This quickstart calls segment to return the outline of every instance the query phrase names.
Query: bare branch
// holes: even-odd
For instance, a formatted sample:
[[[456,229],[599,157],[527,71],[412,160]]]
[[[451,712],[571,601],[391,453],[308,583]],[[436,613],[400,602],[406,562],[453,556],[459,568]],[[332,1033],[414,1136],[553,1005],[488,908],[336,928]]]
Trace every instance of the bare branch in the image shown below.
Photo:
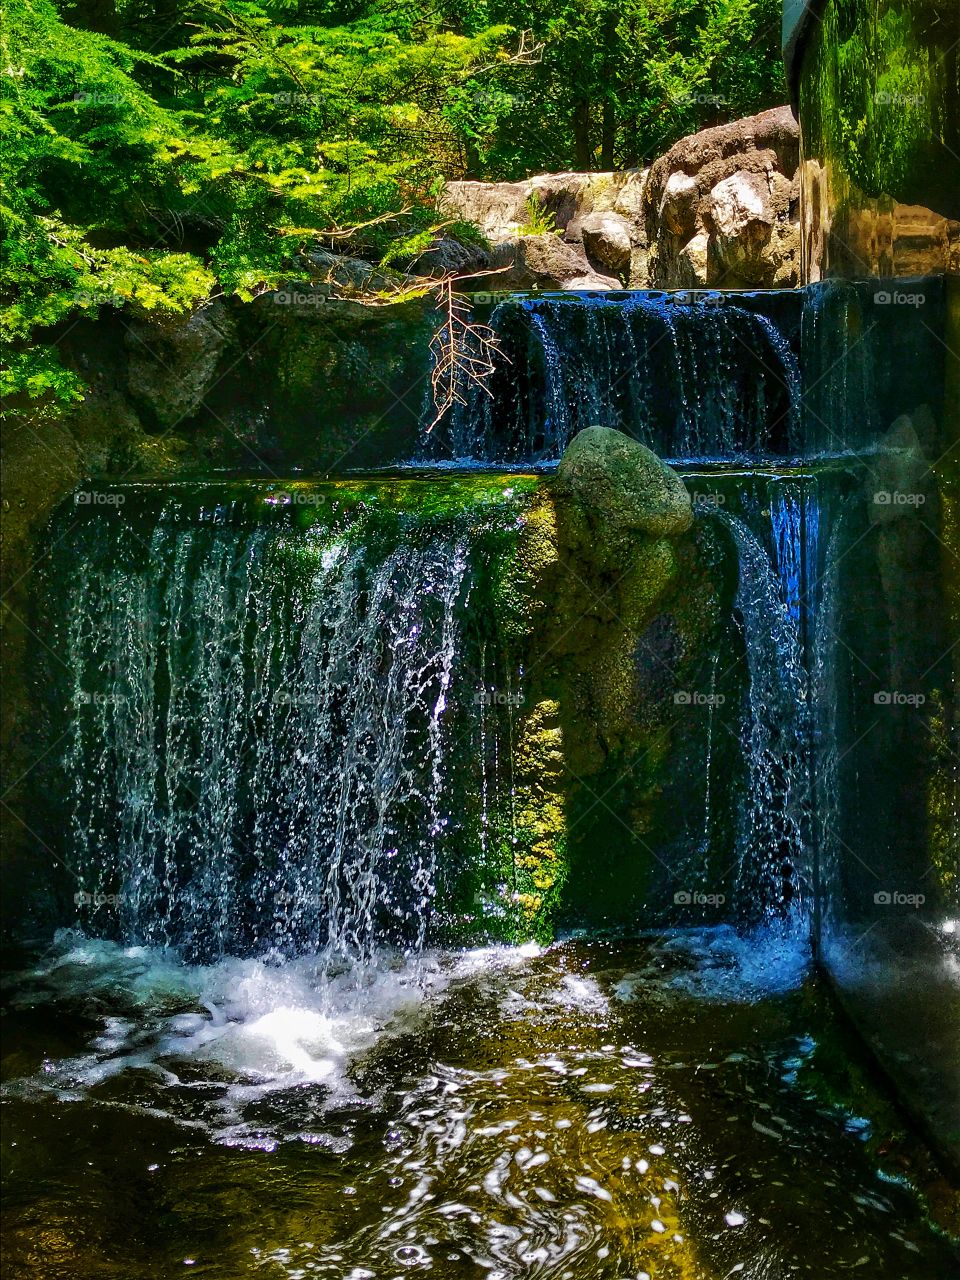
[[[493,63],[472,68],[469,74],[474,77],[494,69],[501,68],[506,65],[517,66],[536,65],[541,62],[545,43],[536,41],[532,31],[528,29],[520,32],[520,40],[516,50]]]
[[[491,397],[488,381],[496,366],[497,358],[506,359],[495,331],[487,325],[470,322],[471,306],[464,297],[453,292],[453,279],[446,279],[439,285],[439,305],[445,312],[445,323],[433,336],[430,345],[433,362],[431,382],[436,413],[427,430],[428,434],[455,404],[467,406],[467,393],[471,387],[478,387]]]

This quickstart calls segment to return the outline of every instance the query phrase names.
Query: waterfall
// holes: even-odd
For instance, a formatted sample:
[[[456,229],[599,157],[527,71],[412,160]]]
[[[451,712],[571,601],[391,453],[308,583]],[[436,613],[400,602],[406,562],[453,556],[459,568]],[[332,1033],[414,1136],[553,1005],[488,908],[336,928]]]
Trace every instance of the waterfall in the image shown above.
[[[800,377],[796,355],[780,327],[754,307],[720,300],[719,295],[635,293],[613,295],[515,296],[495,306],[489,321],[500,342],[500,357],[486,386],[474,388],[422,442],[422,461],[556,462],[571,438],[586,425],[602,425],[623,430],[663,456],[720,459],[783,455],[796,446]]]
[[[807,878],[804,853],[809,803],[809,769],[807,743],[807,686],[800,626],[802,509],[796,490],[774,488],[771,504],[774,556],[743,520],[729,515],[722,516],[734,538],[739,564],[734,610],[742,635],[747,680],[741,726],[741,740],[746,766],[746,794],[737,810],[737,898],[742,915],[755,918],[771,915],[804,893]]]
[[[463,809],[451,796],[448,772],[450,721],[457,703],[468,707],[474,678],[463,659],[463,620],[472,582],[472,549],[465,525],[407,524],[393,538],[356,524],[302,530],[229,521],[219,507],[190,522],[171,500],[144,540],[135,520],[89,521],[81,532],[58,610],[65,619],[63,652],[70,684],[66,754],[71,858],[86,919],[96,928],[115,917],[114,933],[128,941],[177,946],[198,959],[251,948],[285,954],[304,949],[352,959],[368,957],[375,938],[422,947],[430,911],[438,850]]]
[[[803,587],[802,523],[803,519],[803,501],[797,485],[776,484],[770,497],[770,514],[775,554],[775,562],[780,582],[783,602],[794,624],[799,626],[801,618]]]

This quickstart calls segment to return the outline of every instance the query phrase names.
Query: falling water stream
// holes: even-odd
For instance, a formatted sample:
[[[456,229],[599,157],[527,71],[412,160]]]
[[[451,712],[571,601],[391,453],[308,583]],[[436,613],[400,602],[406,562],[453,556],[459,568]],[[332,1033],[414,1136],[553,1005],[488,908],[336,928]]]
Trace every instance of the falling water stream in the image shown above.
[[[809,807],[809,762],[806,719],[807,691],[800,627],[801,582],[799,502],[796,493],[776,487],[770,506],[774,556],[741,518],[726,517],[738,552],[739,578],[734,606],[742,631],[747,680],[741,734],[747,773],[746,798],[739,811],[738,866],[737,879],[739,900],[760,916],[789,902],[796,909],[807,880],[804,867],[805,829]]]
[[[164,945],[179,943],[195,954],[221,955],[255,940],[286,951],[326,947],[331,955],[368,958],[380,915],[412,915],[422,935],[443,828],[444,714],[458,654],[459,612],[467,595],[467,547],[454,534],[387,551],[373,561],[366,546],[334,537],[310,547],[308,539],[272,538],[261,529],[216,534],[161,520],[151,536],[150,558],[157,571],[144,579],[82,560],[66,610],[74,705],[67,769],[75,790],[72,814],[80,892],[118,895],[120,929],[133,941]],[[293,588],[284,558],[295,554],[301,562]]]
[[[497,305],[488,321],[499,339],[500,353],[488,387],[465,387],[463,399],[423,441],[422,456],[432,461],[539,462],[557,461],[571,438],[584,426],[599,425],[622,429],[663,456],[674,458],[729,458],[785,455],[796,448],[799,369],[795,350],[776,324],[758,309],[718,294],[632,294],[609,298],[602,295],[515,296]]]

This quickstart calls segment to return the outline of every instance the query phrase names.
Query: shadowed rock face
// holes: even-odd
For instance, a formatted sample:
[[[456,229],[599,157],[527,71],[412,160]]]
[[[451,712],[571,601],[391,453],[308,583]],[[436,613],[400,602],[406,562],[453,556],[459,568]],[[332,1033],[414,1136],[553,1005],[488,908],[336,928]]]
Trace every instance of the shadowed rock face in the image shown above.
[[[477,253],[476,270],[488,265],[501,270],[490,286],[500,289],[545,288],[693,287],[700,285],[735,287],[789,287],[797,284],[799,251],[798,208],[799,129],[789,107],[781,107],[686,137],[644,171],[549,174],[514,183],[455,182],[447,185],[446,206],[452,215],[475,223],[492,245],[488,255]],[[552,217],[557,234],[533,236],[522,235],[533,199]]]

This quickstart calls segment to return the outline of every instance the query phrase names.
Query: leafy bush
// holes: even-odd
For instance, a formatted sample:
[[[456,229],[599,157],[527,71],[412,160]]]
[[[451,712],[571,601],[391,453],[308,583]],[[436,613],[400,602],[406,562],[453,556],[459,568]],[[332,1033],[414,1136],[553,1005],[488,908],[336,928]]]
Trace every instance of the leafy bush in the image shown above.
[[[519,229],[519,235],[533,235],[558,234],[558,230],[553,213],[546,209],[542,202],[536,195],[532,194],[525,203],[525,221]]]

